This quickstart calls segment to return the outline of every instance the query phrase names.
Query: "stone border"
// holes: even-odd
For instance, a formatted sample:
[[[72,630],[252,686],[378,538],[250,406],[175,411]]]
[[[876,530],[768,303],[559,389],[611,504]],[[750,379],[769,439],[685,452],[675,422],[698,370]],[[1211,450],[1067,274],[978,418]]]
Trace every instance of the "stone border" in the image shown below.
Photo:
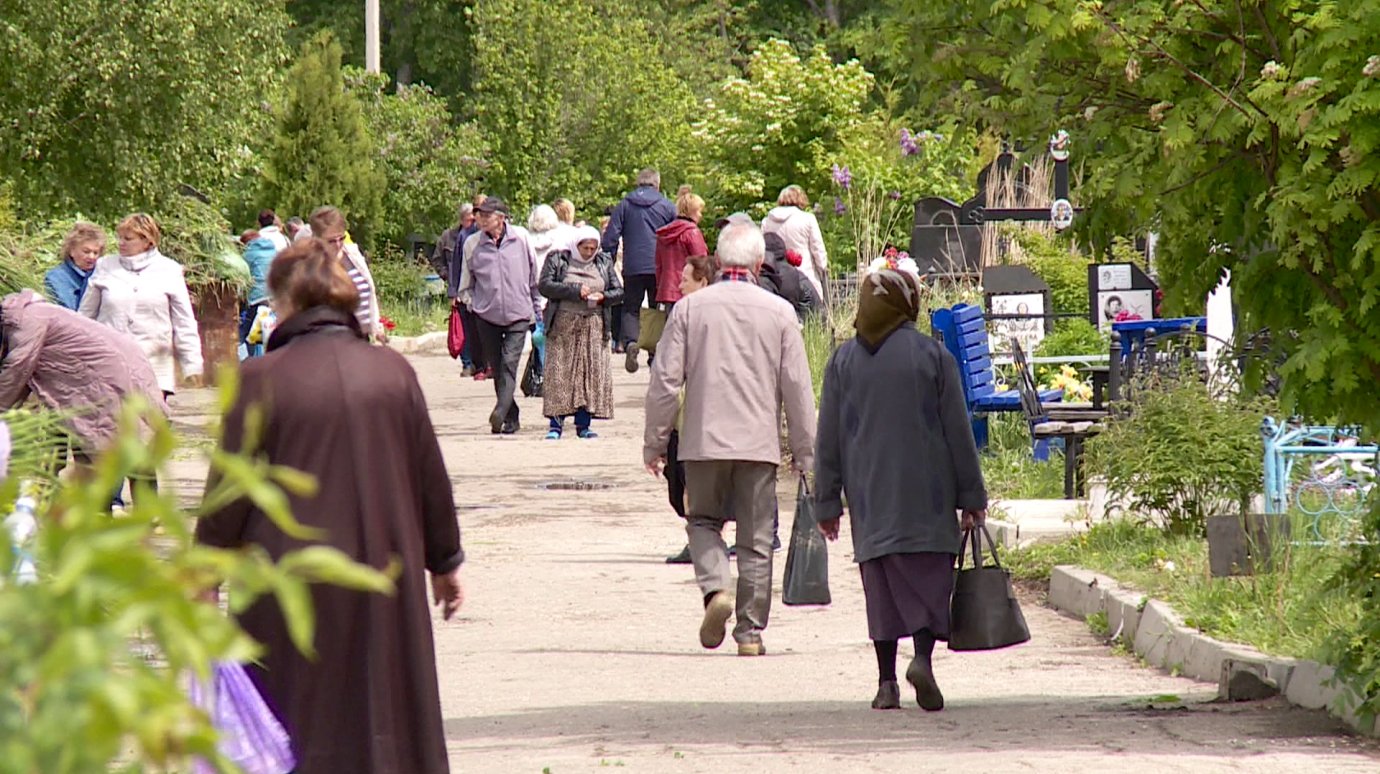
[[[443,331],[423,334],[416,337],[400,337],[390,338],[388,342],[389,347],[403,354],[424,354],[447,353],[448,332]]]
[[[1109,635],[1129,644],[1135,652],[1151,665],[1208,682],[1218,682],[1220,699],[1237,701],[1256,700],[1282,694],[1290,703],[1310,709],[1325,709],[1364,735],[1380,736],[1380,718],[1365,719],[1353,711],[1360,697],[1352,688],[1336,683],[1334,669],[1318,662],[1269,656],[1247,646],[1218,641],[1184,625],[1182,620],[1168,604],[1118,584],[1113,578],[1073,566],[1057,566],[1051,573],[1048,604],[1061,611],[1084,619],[1097,613],[1106,614]]]

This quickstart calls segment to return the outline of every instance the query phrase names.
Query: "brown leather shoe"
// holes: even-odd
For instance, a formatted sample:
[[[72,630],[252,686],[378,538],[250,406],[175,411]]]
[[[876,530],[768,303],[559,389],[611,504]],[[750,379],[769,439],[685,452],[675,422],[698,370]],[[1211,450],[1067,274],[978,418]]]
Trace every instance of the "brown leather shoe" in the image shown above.
[[[727,591],[720,591],[714,595],[706,606],[700,630],[700,641],[702,646],[707,649],[714,649],[719,647],[723,642],[726,636],[726,624],[733,614],[734,610],[734,599]]]
[[[738,655],[746,657],[762,656],[766,655],[766,650],[759,636],[748,641],[738,643]]]

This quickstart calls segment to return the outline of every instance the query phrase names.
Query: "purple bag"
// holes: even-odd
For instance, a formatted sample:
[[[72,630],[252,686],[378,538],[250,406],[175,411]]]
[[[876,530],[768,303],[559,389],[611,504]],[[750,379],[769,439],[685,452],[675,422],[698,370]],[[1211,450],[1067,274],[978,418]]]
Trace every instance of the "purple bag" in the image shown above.
[[[215,665],[210,686],[193,678],[190,682],[189,697],[194,704],[207,712],[219,734],[218,748],[221,754],[241,768],[245,774],[289,774],[296,766],[286,731],[274,715],[241,665],[236,663],[220,663]],[[198,759],[193,770],[198,774],[214,774],[215,768]]]

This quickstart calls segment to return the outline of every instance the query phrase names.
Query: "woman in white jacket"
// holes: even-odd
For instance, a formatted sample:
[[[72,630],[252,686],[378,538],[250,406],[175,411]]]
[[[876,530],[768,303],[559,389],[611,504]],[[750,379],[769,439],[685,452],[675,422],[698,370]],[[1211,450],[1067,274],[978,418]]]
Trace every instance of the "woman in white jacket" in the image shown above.
[[[126,218],[117,226],[118,254],[102,258],[96,265],[79,307],[80,314],[129,335],[137,342],[152,366],[160,388],[166,396],[176,392],[175,364],[180,365],[184,379],[192,386],[200,386],[203,370],[203,359],[198,327],[182,265],[158,252],[161,231],[155,220],[147,214],[139,213]]]
[[[827,300],[822,282],[828,275],[828,257],[817,218],[810,210],[810,201],[801,186],[789,185],[780,192],[777,207],[771,210],[762,223],[762,233],[767,234],[775,233],[780,236],[787,250],[795,250],[802,258],[800,270],[811,282],[819,298]]]

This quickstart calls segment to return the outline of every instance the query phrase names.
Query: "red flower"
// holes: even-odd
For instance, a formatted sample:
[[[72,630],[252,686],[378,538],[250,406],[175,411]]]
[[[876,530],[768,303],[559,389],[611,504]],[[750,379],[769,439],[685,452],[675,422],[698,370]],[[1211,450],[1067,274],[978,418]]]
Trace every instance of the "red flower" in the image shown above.
[[[792,267],[800,267],[803,263],[803,258],[800,253],[792,249],[788,249],[785,253],[785,259]]]
[[[390,331],[390,332],[396,329],[396,323],[387,317],[380,315],[379,321],[385,330]]]

